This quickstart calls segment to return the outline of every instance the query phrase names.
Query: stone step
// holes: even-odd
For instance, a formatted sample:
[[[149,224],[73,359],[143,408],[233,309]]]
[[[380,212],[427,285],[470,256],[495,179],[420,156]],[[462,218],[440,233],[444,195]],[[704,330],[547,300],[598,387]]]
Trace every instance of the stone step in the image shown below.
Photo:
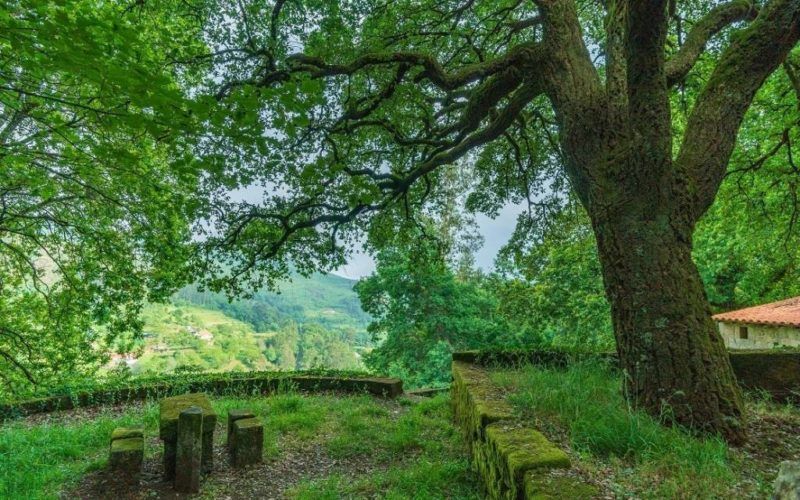
[[[242,467],[253,464],[261,463],[263,454],[263,426],[260,420],[256,418],[244,418],[236,420],[233,424],[233,445],[231,449],[231,456],[234,467]]]
[[[237,420],[244,419],[255,418],[255,414],[249,409],[233,409],[228,411],[227,432],[227,445],[231,450],[234,446],[235,437],[234,428],[234,424]]]
[[[127,481],[132,481],[137,479],[142,467],[144,452],[143,428],[116,428],[112,433],[110,444],[110,448],[109,463],[111,470],[118,474],[120,479]]]

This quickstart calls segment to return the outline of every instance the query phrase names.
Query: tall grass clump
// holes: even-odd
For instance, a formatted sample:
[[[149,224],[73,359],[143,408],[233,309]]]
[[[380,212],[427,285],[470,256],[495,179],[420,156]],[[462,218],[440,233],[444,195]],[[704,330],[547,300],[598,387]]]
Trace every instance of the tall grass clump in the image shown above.
[[[713,497],[720,494],[736,479],[729,463],[727,446],[721,438],[697,438],[682,428],[663,425],[662,421],[668,421],[668,411],[661,421],[629,405],[623,394],[621,375],[607,364],[599,361],[583,361],[571,365],[565,369],[524,366],[516,370],[493,373],[495,382],[512,390],[509,400],[523,418],[533,420],[545,430],[565,435],[573,449],[583,456],[603,460],[618,468],[622,476],[631,476],[630,485],[646,497]]]

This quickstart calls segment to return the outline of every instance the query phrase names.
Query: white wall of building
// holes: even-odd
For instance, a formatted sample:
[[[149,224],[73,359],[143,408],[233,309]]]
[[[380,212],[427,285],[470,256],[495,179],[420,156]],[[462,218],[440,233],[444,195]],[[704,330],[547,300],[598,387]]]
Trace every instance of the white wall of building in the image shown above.
[[[779,347],[800,347],[800,328],[793,327],[761,325],[738,323],[718,322],[719,331],[729,349],[769,349]],[[741,334],[740,329],[743,327],[747,328],[747,338],[741,338]]]

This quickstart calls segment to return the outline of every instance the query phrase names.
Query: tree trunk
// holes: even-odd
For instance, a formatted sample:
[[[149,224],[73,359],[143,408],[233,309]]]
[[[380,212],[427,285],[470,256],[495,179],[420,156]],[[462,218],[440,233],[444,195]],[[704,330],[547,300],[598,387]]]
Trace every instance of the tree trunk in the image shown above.
[[[719,433],[731,443],[741,443],[745,438],[740,390],[733,374],[726,348],[713,322],[703,285],[691,255],[691,233],[694,225],[675,223],[670,216],[651,213],[646,217],[642,216],[651,204],[642,199],[639,215],[593,218],[606,291],[610,302],[619,358],[625,374],[625,386],[629,400],[653,415],[701,432]]]

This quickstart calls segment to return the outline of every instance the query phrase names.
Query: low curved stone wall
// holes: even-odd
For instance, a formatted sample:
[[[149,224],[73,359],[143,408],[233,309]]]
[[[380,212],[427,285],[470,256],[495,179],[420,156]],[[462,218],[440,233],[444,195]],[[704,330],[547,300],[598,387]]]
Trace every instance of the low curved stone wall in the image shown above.
[[[564,367],[573,362],[592,359],[602,359],[617,364],[617,353],[571,353],[560,351],[538,350],[512,350],[496,351],[488,350],[484,351],[474,350],[453,352],[452,360],[465,362],[483,366],[492,366],[511,367],[529,364],[560,367]]]
[[[151,399],[156,399],[189,392],[205,392],[215,394],[268,394],[283,388],[290,388],[305,392],[328,391],[337,391],[351,393],[364,393],[393,398],[403,394],[403,385],[401,379],[376,377],[344,377],[274,372],[251,372],[238,377],[227,374],[199,374],[175,383],[164,381],[112,388],[99,388],[95,390],[79,391],[73,394],[57,395],[10,403],[0,404],[0,420],[18,416],[106,404],[112,404]]]
[[[553,477],[546,472],[555,468],[570,468],[570,461],[567,455],[539,432],[516,419],[513,412],[504,395],[492,384],[486,371],[481,365],[455,359],[452,364],[453,383],[450,389],[456,423],[462,430],[468,443],[472,464],[479,477],[486,496],[491,499],[534,499],[555,498],[586,499],[594,497],[597,493],[594,487],[565,476]]]

